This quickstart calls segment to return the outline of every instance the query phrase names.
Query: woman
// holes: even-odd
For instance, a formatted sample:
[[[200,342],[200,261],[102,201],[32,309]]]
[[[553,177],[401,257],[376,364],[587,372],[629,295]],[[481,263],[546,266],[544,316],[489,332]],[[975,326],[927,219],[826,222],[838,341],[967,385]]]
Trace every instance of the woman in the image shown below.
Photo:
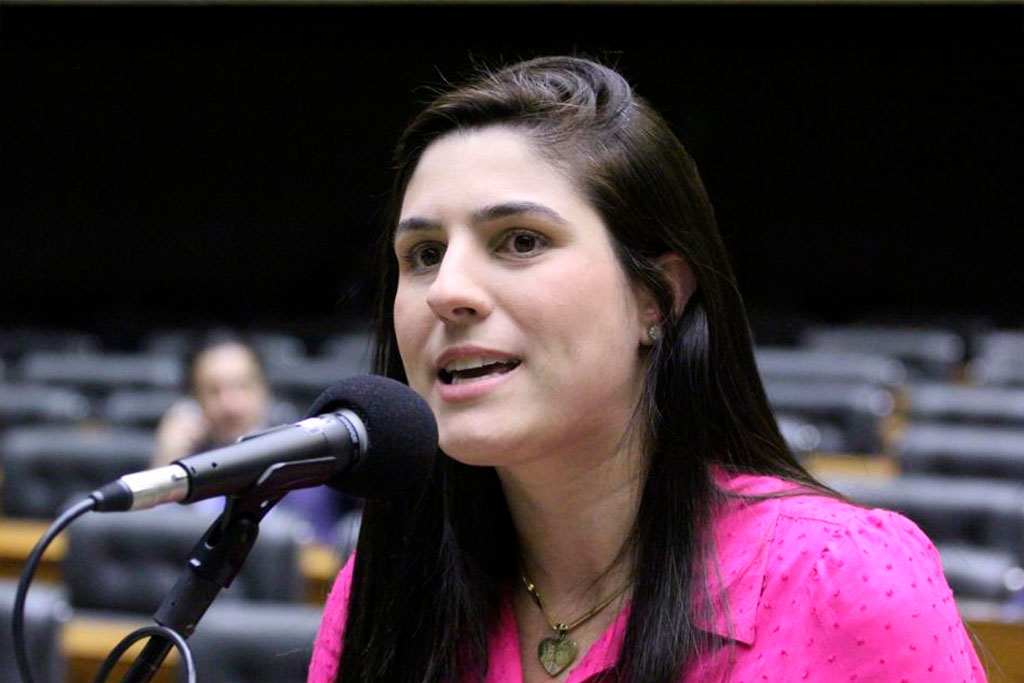
[[[791,456],[781,438],[756,371],[743,305],[695,166],[662,119],[611,69],[575,58],[543,58],[508,67],[441,96],[411,123],[399,144],[380,313],[377,371],[407,382],[430,403],[438,420],[441,451],[434,478],[416,494],[368,504],[355,561],[343,570],[329,599],[310,670],[310,681],[501,681],[894,680],[928,674],[941,681],[984,678],[941,575],[935,551],[915,526],[896,515],[849,506],[818,485]]]

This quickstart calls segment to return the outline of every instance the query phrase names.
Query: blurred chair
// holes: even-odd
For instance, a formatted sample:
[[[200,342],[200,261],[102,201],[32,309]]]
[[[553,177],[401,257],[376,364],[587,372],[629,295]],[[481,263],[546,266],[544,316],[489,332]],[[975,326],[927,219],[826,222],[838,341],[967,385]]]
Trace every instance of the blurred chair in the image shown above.
[[[756,351],[757,364],[763,378],[778,380],[820,380],[841,382],[845,381],[891,387],[899,386],[906,380],[907,370],[900,361],[884,356],[865,353],[799,348],[760,347]]]
[[[975,359],[968,364],[967,373],[968,378],[972,383],[983,386],[998,386],[1024,388],[1024,358],[1008,356],[1000,357],[984,357]]]
[[[122,426],[134,426],[154,429],[167,411],[176,402],[184,398],[184,394],[176,390],[159,389],[149,390],[123,389],[114,391],[103,400],[98,411],[101,418],[108,424]]]
[[[268,381],[275,395],[284,396],[306,407],[329,386],[341,379],[367,373],[367,368],[350,358],[318,357],[267,366]]]
[[[175,389],[182,385],[183,369],[181,361],[176,358],[146,354],[80,353],[67,354],[48,352],[29,352],[23,357],[19,365],[19,376],[23,381],[72,386],[94,392],[108,392],[118,388],[141,387]]]
[[[296,336],[282,332],[268,331],[258,331],[246,335],[247,339],[258,352],[263,363],[267,367],[295,362],[300,362],[307,357],[307,350],[304,342]]]
[[[799,417],[818,425],[827,425],[839,430],[844,436],[843,451],[870,453],[879,452],[883,446],[883,422],[893,413],[894,399],[890,392],[876,386],[844,382],[773,380],[766,378],[765,387],[769,401],[777,414]]]
[[[996,427],[937,424],[911,424],[895,442],[894,453],[898,458],[904,471],[917,473],[950,474],[1011,480],[1024,484],[1024,428],[1011,429]]]
[[[274,603],[255,603],[250,601],[216,602],[204,616],[188,641],[196,662],[197,680],[207,683],[305,683],[315,637],[323,609],[317,606]],[[183,667],[178,666],[182,674],[179,680],[185,681]]]
[[[69,389],[35,384],[0,384],[0,427],[37,423],[72,423],[86,419],[90,413],[90,402],[84,395]]]
[[[846,451],[846,440],[842,433],[837,427],[825,423],[817,424],[807,420],[787,415],[778,415],[777,418],[781,434],[791,450],[798,455],[807,455],[815,452],[834,453],[840,453]]]
[[[373,338],[372,334],[361,332],[350,332],[331,336],[320,345],[319,352],[319,357],[346,359],[355,367],[363,369],[362,374],[369,373],[372,365],[373,347]]]
[[[73,353],[98,351],[102,345],[98,336],[84,333],[76,332],[34,329],[23,329],[0,331],[0,357],[10,360],[15,359],[28,352],[48,351],[52,352]]]
[[[81,428],[38,426],[11,428],[0,439],[0,459],[3,463],[2,506],[5,514],[16,517],[53,518],[59,508],[73,498],[79,498],[124,474],[147,468],[152,454],[153,438],[151,432],[127,429],[86,430]]]
[[[802,342],[809,347],[822,350],[847,351],[876,354],[896,358],[904,362],[911,377],[944,380],[956,378],[965,355],[965,343],[959,335],[948,331],[928,328],[850,326],[846,327],[816,327],[805,330]]]
[[[906,388],[907,416],[913,421],[932,421],[977,423],[1011,425],[1024,427],[1024,389],[967,386],[946,384],[927,383],[912,385]]]
[[[1019,560],[1006,550],[981,548],[964,544],[950,543],[937,544],[945,575],[957,598],[963,598],[1003,602],[1014,599],[1024,588],[1024,571]]]
[[[996,480],[929,476],[925,475],[908,475],[890,479],[878,480],[828,478],[826,483],[858,503],[895,510],[902,513],[917,523],[935,543],[953,543],[1004,551],[1011,554],[1018,566],[1024,564],[1024,485]]]
[[[975,357],[995,359],[1013,358],[1024,360],[1024,330],[1001,330],[978,335],[974,341],[974,353]]]
[[[121,612],[153,613],[185,569],[188,555],[217,516],[207,509],[201,511],[192,506],[165,505],[151,510],[86,515],[68,529],[68,549],[62,572],[69,590],[71,603],[76,608]],[[257,540],[242,569],[229,589],[219,595],[218,600],[298,601],[303,597],[303,582],[299,561],[300,546],[312,537],[308,526],[273,510],[262,522]]]
[[[26,647],[32,674],[37,683],[65,683],[67,665],[62,654],[61,635],[63,625],[70,617],[71,612],[63,590],[53,586],[37,583],[30,587],[26,599],[24,617]],[[12,627],[13,609],[16,593],[16,582],[0,580],[0,683],[20,683],[13,645]]]

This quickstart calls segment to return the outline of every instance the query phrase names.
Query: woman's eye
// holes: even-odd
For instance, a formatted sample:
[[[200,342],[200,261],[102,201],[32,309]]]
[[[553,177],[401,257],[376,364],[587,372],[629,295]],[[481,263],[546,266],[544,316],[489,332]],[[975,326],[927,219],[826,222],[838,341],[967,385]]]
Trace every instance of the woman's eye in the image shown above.
[[[510,233],[504,238],[499,250],[508,252],[517,256],[527,256],[532,255],[544,248],[547,244],[547,240],[542,236],[532,232],[526,231],[515,231]]]
[[[444,252],[444,247],[436,243],[422,243],[415,246],[407,252],[405,259],[410,267],[417,270],[433,268],[441,262]]]

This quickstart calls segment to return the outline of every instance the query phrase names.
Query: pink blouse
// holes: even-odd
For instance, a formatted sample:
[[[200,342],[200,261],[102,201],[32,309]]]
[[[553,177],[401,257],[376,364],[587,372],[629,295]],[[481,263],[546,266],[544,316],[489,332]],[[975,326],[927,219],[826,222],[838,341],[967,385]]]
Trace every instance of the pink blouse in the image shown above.
[[[987,680],[957,611],[936,550],[916,525],[894,512],[861,508],[818,495],[800,495],[749,502],[732,500],[719,512],[713,525],[716,553],[707,566],[709,581],[721,589],[711,593],[725,596],[729,613],[701,626],[727,639],[730,645],[715,650],[680,677],[681,683],[698,683],[726,670],[731,683],[794,682],[844,683],[930,681],[938,683]],[[334,683],[353,568],[351,560],[341,572],[328,598],[309,671],[308,683]],[[522,683],[520,651],[515,618],[507,601],[489,641],[488,683]],[[627,606],[572,670],[566,683],[582,683],[615,665],[628,616]],[[723,488],[745,494],[766,494],[792,487],[776,478],[743,475],[718,479]]]

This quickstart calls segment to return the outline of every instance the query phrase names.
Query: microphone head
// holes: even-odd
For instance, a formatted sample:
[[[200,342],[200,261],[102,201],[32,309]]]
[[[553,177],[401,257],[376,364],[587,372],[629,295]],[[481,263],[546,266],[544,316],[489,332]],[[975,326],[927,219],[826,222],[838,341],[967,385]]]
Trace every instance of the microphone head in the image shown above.
[[[368,498],[393,495],[427,479],[433,467],[437,453],[438,437],[436,420],[428,404],[408,386],[390,378],[370,375],[345,379],[327,388],[312,404],[308,418],[343,409],[351,410],[363,420],[370,446],[364,450],[362,457],[328,482],[328,486],[351,495]]]

